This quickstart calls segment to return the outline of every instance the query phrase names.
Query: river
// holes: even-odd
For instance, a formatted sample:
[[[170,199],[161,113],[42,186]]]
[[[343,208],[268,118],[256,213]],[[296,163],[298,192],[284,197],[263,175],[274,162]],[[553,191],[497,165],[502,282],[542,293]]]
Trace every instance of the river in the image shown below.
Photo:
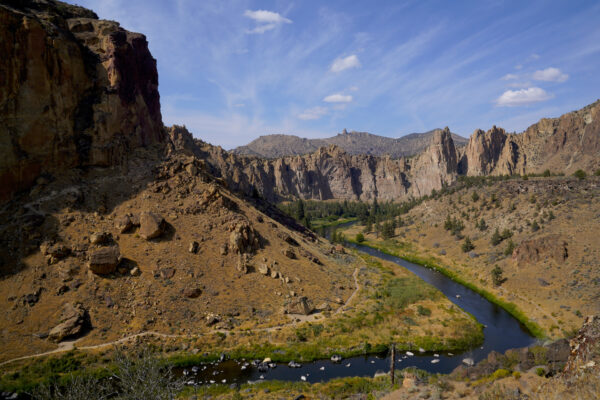
[[[484,341],[482,346],[457,354],[440,353],[438,358],[432,353],[420,353],[413,350],[414,356],[409,356],[404,353],[397,353],[395,363],[396,369],[415,367],[434,373],[448,373],[461,364],[465,358],[471,358],[476,362],[486,357],[491,351],[504,352],[509,349],[529,346],[536,340],[521,323],[504,310],[470,289],[454,281],[437,271],[381,252],[370,247],[348,243],[347,245],[375,257],[392,262],[407,269],[442,292],[450,301],[471,314],[484,326]],[[199,372],[195,374],[188,369],[190,383],[205,384],[213,382],[220,383],[244,383],[261,379],[272,380],[298,381],[302,379],[314,383],[338,377],[359,376],[373,376],[378,372],[388,372],[390,365],[389,355],[369,355],[345,359],[340,363],[334,363],[329,360],[321,360],[302,364],[301,368],[291,368],[284,364],[278,364],[276,368],[271,368],[265,373],[250,365],[242,369],[243,362],[239,360],[229,360],[217,363],[199,365]],[[355,223],[351,222],[337,227],[343,228]],[[326,235],[332,233],[326,230]]]

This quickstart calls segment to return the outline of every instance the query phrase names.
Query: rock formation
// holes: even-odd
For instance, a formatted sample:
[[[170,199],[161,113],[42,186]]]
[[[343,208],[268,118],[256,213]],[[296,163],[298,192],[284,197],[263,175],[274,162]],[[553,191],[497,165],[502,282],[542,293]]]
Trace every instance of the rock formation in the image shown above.
[[[422,154],[409,160],[403,159],[393,159],[389,156],[379,157],[368,155],[351,155],[334,145],[324,147],[313,153],[302,156],[293,156],[269,160],[252,157],[237,156],[222,149],[200,141],[193,141],[190,134],[184,127],[173,126],[168,131],[175,148],[189,152],[206,161],[209,172],[224,179],[231,189],[250,194],[256,191],[269,201],[276,201],[292,198],[314,199],[318,200],[341,199],[371,201],[376,198],[383,200],[403,200],[428,194],[434,189],[438,190],[455,179],[457,168],[457,154],[449,129],[440,130],[435,133],[429,146]]]
[[[600,167],[600,100],[582,109],[565,114],[558,118],[545,118],[528,128],[521,134],[508,134],[502,129],[495,126],[486,132],[477,129],[471,137],[459,161],[459,173],[470,176],[493,175],[506,175],[540,173],[547,170],[569,174],[578,169],[593,171]]]
[[[119,165],[135,148],[164,141],[164,132],[161,119],[156,62],[149,52],[145,35],[124,31],[117,22],[99,20],[92,11],[53,0],[4,1],[0,6],[0,78],[2,88],[0,95],[0,200],[6,200],[16,191],[27,188],[42,174],[54,174],[74,167]]]

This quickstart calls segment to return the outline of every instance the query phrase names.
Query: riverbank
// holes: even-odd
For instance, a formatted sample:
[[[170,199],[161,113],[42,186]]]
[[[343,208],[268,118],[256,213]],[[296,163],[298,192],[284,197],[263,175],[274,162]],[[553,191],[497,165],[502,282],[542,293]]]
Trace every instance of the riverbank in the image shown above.
[[[366,246],[392,256],[401,258],[407,261],[427,267],[438,271],[454,281],[470,289],[479,294],[492,303],[497,305],[505,310],[527,328],[532,335],[540,339],[546,338],[547,336],[543,329],[535,322],[530,319],[519,309],[517,305],[498,297],[489,291],[476,285],[450,269],[443,267],[437,259],[431,256],[421,256],[410,251],[408,246],[388,241],[382,241],[378,242],[367,239],[359,242],[349,234],[346,234],[346,240],[351,243],[358,245]]]

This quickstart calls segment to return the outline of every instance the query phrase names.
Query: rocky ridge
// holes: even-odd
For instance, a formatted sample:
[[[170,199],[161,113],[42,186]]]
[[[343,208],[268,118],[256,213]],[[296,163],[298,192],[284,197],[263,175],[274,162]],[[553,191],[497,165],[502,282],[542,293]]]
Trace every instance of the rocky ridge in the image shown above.
[[[378,156],[388,155],[393,158],[408,157],[420,153],[428,147],[435,133],[442,129],[436,129],[422,133],[412,133],[399,138],[392,138],[376,135],[366,132],[349,131],[345,129],[340,133],[330,138],[318,139],[312,139],[302,138],[292,135],[277,134],[261,136],[247,145],[237,147],[231,151],[237,154],[255,156],[265,158],[277,158],[296,155],[303,155],[315,152],[320,148],[335,145],[352,155],[364,154]],[[452,137],[457,146],[465,146],[468,140],[453,133]]]

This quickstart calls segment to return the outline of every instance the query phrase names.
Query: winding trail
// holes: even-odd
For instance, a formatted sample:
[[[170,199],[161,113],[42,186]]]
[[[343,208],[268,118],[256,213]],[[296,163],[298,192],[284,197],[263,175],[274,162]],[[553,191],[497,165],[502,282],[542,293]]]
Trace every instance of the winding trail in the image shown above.
[[[151,336],[165,338],[188,338],[199,337],[202,335],[193,335],[167,334],[154,331],[146,331],[134,334],[116,340],[95,345],[91,345],[78,347],[76,345],[82,338],[75,340],[61,342],[58,348],[47,352],[40,353],[14,358],[0,363],[0,367],[13,362],[50,355],[71,351],[76,348],[79,350],[94,350],[121,344],[126,343],[140,337]],[[359,268],[355,268],[353,275],[355,285],[355,289],[345,302],[337,309],[333,315],[343,312],[346,306],[350,303],[361,288],[358,279]],[[293,321],[285,324],[272,327],[264,328],[249,329],[248,332],[273,332],[289,326],[294,326],[299,322]],[[315,320],[316,314],[306,316],[292,315],[289,316],[296,318],[302,317],[300,323]],[[217,332],[227,333],[231,330],[219,329],[210,332]]]

